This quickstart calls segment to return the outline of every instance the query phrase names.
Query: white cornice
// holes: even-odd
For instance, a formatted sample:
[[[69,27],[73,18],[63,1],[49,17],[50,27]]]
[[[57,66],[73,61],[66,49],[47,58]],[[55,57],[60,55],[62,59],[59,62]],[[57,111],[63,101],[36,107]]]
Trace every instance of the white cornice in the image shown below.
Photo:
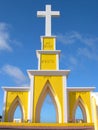
[[[69,91],[92,91],[96,88],[94,87],[70,87],[66,89]]]
[[[30,77],[35,75],[44,76],[44,75],[47,76],[61,76],[66,75],[67,77],[70,71],[71,70],[27,70],[27,72],[29,76]]]
[[[55,54],[60,55],[61,50],[36,50],[37,58],[39,55],[40,54]]]
[[[60,54],[61,50],[36,50],[36,52],[43,54]]]
[[[40,38],[56,38],[56,36],[40,36]]]
[[[30,89],[30,87],[2,87],[3,90],[8,91],[29,91]]]

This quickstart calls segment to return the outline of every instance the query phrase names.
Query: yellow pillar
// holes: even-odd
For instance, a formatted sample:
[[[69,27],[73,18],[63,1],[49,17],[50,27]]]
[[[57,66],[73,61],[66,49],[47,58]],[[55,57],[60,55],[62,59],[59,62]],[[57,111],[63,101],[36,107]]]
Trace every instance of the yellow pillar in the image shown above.
[[[92,110],[93,114],[92,112],[94,121],[95,130],[98,130],[98,121],[97,112],[97,108],[96,101],[94,97],[92,97],[92,102],[93,112]]]

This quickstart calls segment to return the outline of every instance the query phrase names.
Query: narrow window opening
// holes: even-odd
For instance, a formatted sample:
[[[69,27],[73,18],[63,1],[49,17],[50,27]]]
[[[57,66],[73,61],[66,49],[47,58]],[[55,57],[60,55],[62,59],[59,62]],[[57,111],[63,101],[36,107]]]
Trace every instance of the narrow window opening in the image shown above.
[[[15,122],[22,122],[22,114],[20,106],[18,105],[15,110],[13,118],[14,123]]]
[[[80,122],[84,122],[82,108],[81,110],[80,106],[77,106],[75,114],[75,122],[80,123]]]
[[[56,121],[56,109],[52,99],[50,95],[51,94],[47,94],[46,98],[45,98],[43,103],[42,106],[40,114],[40,122],[45,123],[55,123]]]

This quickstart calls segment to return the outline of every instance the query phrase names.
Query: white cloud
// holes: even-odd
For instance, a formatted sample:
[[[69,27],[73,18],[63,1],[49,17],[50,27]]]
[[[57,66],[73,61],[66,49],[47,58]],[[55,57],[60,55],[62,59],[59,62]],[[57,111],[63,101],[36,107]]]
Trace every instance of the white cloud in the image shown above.
[[[70,68],[71,69],[75,69],[78,64],[79,66],[78,59],[75,55],[74,57],[74,55],[61,53],[60,61],[61,63],[62,64],[68,68],[69,69]]]
[[[70,63],[73,65],[77,65],[77,59],[75,57],[71,56],[69,59]]]
[[[96,60],[98,60],[98,38],[96,37],[92,37],[88,36],[90,37],[83,37],[81,40],[82,43],[86,45],[82,48],[78,48],[77,53],[78,51],[78,54],[85,57],[89,59]]]
[[[85,34],[85,35],[75,31],[73,31],[68,33],[62,34],[57,34],[57,41],[63,44],[63,48],[64,48],[64,44],[66,49],[62,49],[63,56],[62,54],[61,56],[61,60],[60,60],[64,65],[64,61],[68,61],[65,64],[66,67],[73,69],[77,67],[77,66],[81,66],[82,67],[84,62],[88,60],[89,60],[93,62],[94,61],[98,61],[98,37],[96,36],[91,35],[87,34]]]
[[[64,34],[66,35],[61,34],[57,35],[57,37],[58,41],[66,45],[70,45],[70,46],[74,44],[74,45],[77,44],[75,47],[79,47],[75,49],[76,56],[77,55],[83,56],[89,59],[98,60],[98,37],[92,37],[94,36],[79,34],[81,33],[73,31],[71,32]]]
[[[0,23],[0,50],[3,50],[12,51],[12,48],[9,43],[10,39],[9,33],[8,30],[8,25],[5,23]]]
[[[95,50],[98,44],[98,37],[86,36],[82,36],[80,40],[81,43],[85,45],[87,45],[85,46],[92,50]]]
[[[77,44],[77,41],[80,41],[81,43],[86,45],[90,47],[94,46],[95,43],[98,42],[98,37],[94,37],[89,35],[84,35],[78,32],[74,31],[64,34],[57,34],[57,37],[58,41],[64,44]]]
[[[78,54],[86,57],[89,59],[96,60],[98,60],[98,54],[92,50],[91,50],[87,48],[79,48],[78,50]]]
[[[15,82],[15,83],[21,85],[19,84],[23,85],[26,84],[27,80],[27,78],[23,73],[18,67],[7,64],[8,65],[4,65],[1,70],[1,71],[11,77]]]
[[[61,34],[57,34],[57,37],[58,41],[62,43],[67,45],[68,44],[72,44],[76,42],[74,41],[81,39],[81,35],[77,32],[73,31],[73,32],[66,33],[65,35]]]

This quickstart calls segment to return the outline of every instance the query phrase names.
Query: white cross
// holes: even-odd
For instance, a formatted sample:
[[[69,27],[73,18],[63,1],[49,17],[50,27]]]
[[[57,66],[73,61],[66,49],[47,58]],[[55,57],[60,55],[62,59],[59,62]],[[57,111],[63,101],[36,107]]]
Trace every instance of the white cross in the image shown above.
[[[56,17],[54,16],[59,16],[60,14],[60,12],[58,11],[51,11],[51,5],[46,5],[46,11],[37,11],[37,16],[40,17],[45,17],[45,36],[51,36],[51,17],[53,16]]]

